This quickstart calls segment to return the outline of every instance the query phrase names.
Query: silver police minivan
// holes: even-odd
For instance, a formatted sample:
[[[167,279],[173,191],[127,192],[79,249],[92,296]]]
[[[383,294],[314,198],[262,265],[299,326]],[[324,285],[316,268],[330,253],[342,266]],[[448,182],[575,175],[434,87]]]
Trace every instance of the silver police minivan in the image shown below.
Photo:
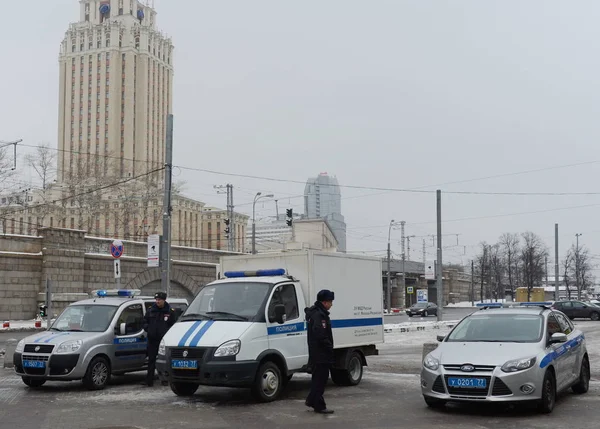
[[[110,380],[111,375],[120,375],[130,372],[141,371],[147,369],[147,337],[143,327],[143,317],[154,300],[153,297],[139,296],[140,290],[99,290],[93,292],[93,298],[72,303],[63,311],[48,330],[26,337],[19,342],[13,356],[14,369],[26,385],[32,387],[42,386],[48,380],[61,381],[83,380],[84,385],[91,390],[103,389]],[[186,310],[188,304],[186,299],[176,298],[169,298],[168,303],[179,313]]]

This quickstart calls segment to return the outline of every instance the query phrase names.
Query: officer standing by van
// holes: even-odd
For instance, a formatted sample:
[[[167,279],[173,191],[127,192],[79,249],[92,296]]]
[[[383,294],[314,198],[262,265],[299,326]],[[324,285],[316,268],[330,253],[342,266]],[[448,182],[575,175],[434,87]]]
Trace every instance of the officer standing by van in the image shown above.
[[[148,333],[148,368],[145,385],[149,386],[153,386],[156,360],[158,353],[159,345],[163,337],[171,327],[175,324],[177,317],[175,310],[169,304],[166,300],[168,296],[163,292],[157,292],[154,297],[155,302],[147,311],[144,317],[143,329]]]
[[[323,395],[330,370],[334,362],[334,346],[329,309],[333,306],[334,292],[327,290],[321,290],[317,295],[317,299],[313,306],[309,308],[305,308],[305,312],[307,324],[307,337],[309,352],[309,364],[312,368],[312,378],[311,389],[305,403],[306,406],[311,407],[318,413],[327,414],[333,413],[333,411],[327,408]]]

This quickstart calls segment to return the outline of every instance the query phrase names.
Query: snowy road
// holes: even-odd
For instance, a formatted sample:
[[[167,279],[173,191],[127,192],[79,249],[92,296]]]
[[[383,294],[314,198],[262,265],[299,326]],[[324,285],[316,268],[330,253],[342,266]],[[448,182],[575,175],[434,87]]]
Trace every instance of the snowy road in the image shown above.
[[[158,386],[151,389],[139,386],[142,374],[119,377],[104,391],[90,392],[83,389],[80,383],[48,383],[40,390],[29,390],[11,370],[0,370],[0,420],[2,427],[26,429],[60,428],[65,429],[92,429],[219,428],[304,428],[308,427],[325,428],[372,429],[407,427],[419,429],[431,428],[442,429],[524,429],[568,427],[588,427],[590,421],[597,421],[597,410],[600,406],[600,322],[575,321],[576,325],[585,332],[591,357],[593,381],[589,392],[582,396],[567,393],[561,397],[552,415],[543,416],[528,408],[517,408],[451,406],[442,411],[433,411],[426,407],[420,394],[418,373],[421,359],[423,342],[435,341],[435,336],[445,329],[387,334],[380,356],[370,358],[370,364],[361,384],[356,387],[342,388],[329,384],[326,393],[328,403],[337,413],[328,417],[313,414],[303,404],[310,385],[308,375],[295,375],[282,400],[269,404],[256,404],[247,391],[215,388],[201,388],[192,399],[177,398],[168,388]]]

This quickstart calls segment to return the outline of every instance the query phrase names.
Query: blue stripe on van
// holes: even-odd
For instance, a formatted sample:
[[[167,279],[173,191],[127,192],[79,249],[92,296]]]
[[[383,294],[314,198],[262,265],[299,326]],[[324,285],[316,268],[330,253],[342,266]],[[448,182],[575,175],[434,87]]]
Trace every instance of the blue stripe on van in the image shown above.
[[[207,322],[206,322],[198,332],[193,338],[190,343],[190,347],[196,347],[203,336],[212,325],[215,321],[211,320]]]
[[[198,327],[202,322],[203,321],[196,321],[188,330],[180,340],[178,346],[180,347],[184,347],[186,342],[192,334]]]

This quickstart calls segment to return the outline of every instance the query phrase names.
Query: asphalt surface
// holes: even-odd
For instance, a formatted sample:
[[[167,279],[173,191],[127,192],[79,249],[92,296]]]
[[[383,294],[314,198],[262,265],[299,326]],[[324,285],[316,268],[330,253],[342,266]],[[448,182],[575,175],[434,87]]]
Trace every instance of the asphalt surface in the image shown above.
[[[432,410],[426,406],[421,396],[418,377],[422,348],[418,339],[412,341],[401,334],[388,334],[379,356],[369,358],[369,366],[360,385],[355,387],[338,387],[329,382],[325,396],[328,405],[335,410],[335,415],[325,416],[316,414],[303,405],[310,386],[309,375],[295,375],[280,401],[268,404],[256,403],[246,389],[202,388],[191,398],[180,398],[174,395],[169,388],[158,385],[152,388],[144,387],[139,384],[143,379],[142,373],[113,378],[112,384],[104,390],[95,392],[86,391],[79,382],[49,382],[40,389],[31,389],[25,386],[12,370],[0,368],[0,427],[26,429],[37,428],[91,429],[220,428],[319,428],[378,429],[399,427],[449,429],[529,429],[565,427],[584,428],[597,420],[597,411],[600,407],[600,356],[593,354],[593,350],[600,350],[600,322],[574,321],[585,333],[591,355],[592,382],[589,393],[580,396],[567,392],[561,396],[553,413],[549,415],[541,415],[532,407],[451,405],[442,410]],[[8,337],[21,338],[29,333],[0,334],[0,343]],[[431,331],[432,337],[438,332]]]

